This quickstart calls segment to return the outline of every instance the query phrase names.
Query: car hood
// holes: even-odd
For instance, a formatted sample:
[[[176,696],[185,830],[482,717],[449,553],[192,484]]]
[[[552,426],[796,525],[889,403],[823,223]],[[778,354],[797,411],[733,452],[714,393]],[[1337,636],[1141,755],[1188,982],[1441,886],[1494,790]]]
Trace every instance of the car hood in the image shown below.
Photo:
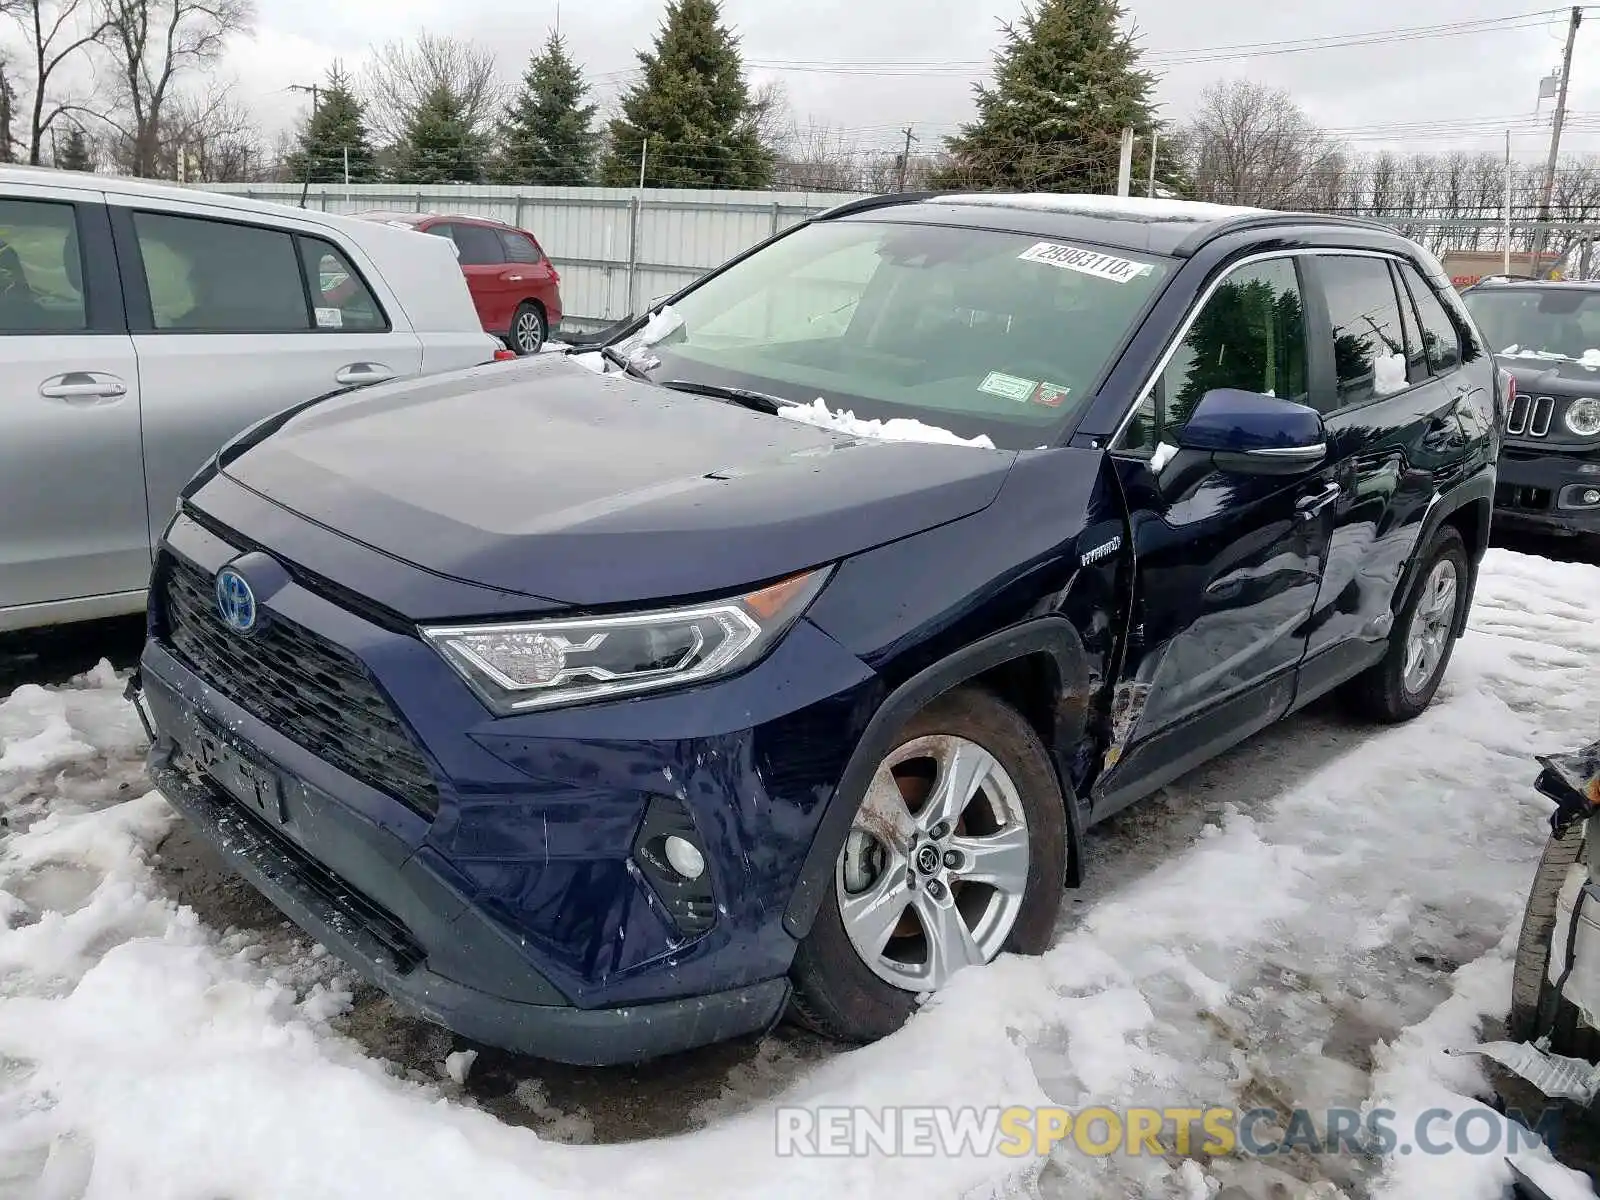
[[[1518,392],[1525,394],[1564,396],[1600,396],[1600,368],[1585,366],[1574,360],[1552,359],[1537,359],[1514,356],[1496,356],[1498,364],[1510,371],[1516,380]]]
[[[429,572],[570,606],[600,606],[733,591],[844,557],[977,512],[993,501],[1016,454],[1010,451],[863,439],[614,376],[601,376],[552,355],[336,396],[292,416],[267,438],[223,463],[226,476],[298,515]]]

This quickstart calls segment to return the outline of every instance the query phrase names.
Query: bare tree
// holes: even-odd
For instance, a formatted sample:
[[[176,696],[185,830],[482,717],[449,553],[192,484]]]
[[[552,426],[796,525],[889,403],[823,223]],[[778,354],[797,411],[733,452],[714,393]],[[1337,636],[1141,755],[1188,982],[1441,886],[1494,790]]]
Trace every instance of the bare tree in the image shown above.
[[[104,23],[101,41],[112,64],[114,95],[121,119],[102,117],[121,134],[121,161],[134,176],[156,177],[166,151],[163,121],[176,94],[175,83],[190,71],[207,69],[219,59],[230,35],[250,29],[254,15],[252,0],[100,0]]]
[[[73,105],[71,99],[58,94],[52,83],[63,67],[84,56],[106,31],[106,10],[93,0],[7,0],[4,9],[22,31],[27,59],[33,75],[33,93],[27,109],[27,124],[20,137],[22,152],[30,164],[39,165],[45,160],[45,140],[55,121]]]
[[[203,94],[184,93],[173,97],[164,116],[159,172],[163,177],[206,182],[243,182],[258,179],[266,170],[261,135],[249,111],[236,99],[230,87],[215,87]]]
[[[366,107],[366,120],[377,141],[392,144],[402,141],[423,103],[442,88],[459,99],[462,116],[474,134],[487,134],[499,117],[503,99],[492,49],[466,40],[423,32],[412,42],[391,41],[377,50],[356,81]]]
[[[780,157],[791,153],[791,143],[798,133],[798,123],[784,85],[779,80],[768,80],[755,89],[751,96],[750,109],[758,138],[761,144]]]
[[[1241,79],[1216,83],[1203,92],[1198,109],[1183,130],[1193,159],[1189,165],[1199,198],[1228,203],[1285,208],[1304,207],[1317,188],[1318,179],[1336,167],[1339,147],[1304,114],[1287,92]]]

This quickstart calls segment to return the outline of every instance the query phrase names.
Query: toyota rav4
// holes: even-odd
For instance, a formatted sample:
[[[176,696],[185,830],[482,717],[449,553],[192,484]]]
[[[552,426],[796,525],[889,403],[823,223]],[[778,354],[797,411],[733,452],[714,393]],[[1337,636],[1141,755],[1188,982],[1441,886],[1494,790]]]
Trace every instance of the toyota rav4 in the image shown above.
[[[1489,529],[1504,382],[1434,257],[1384,227],[1351,220],[1105,197],[937,195],[852,202],[769,240],[622,329],[603,349],[336,395],[279,415],[236,438],[190,484],[161,544],[141,676],[155,781],[227,859],[308,933],[421,1014],[479,1041],[573,1063],[627,1062],[763,1029],[783,1016],[856,1042],[888,1034],[959,969],[1046,948],[1083,863],[1084,829],[1333,688],[1380,722],[1413,718],[1433,699],[1465,620]]]

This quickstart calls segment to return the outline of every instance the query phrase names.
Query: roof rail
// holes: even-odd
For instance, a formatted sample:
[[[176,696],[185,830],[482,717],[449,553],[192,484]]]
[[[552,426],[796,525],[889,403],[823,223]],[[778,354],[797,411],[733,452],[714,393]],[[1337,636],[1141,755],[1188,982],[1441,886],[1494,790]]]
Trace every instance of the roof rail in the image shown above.
[[[938,196],[937,192],[926,191],[922,192],[906,192],[883,194],[864,197],[842,203],[818,214],[812,219],[830,219],[897,205],[914,203]]]
[[[1203,245],[1222,235],[1249,229],[1308,224],[1333,225],[1385,233],[1395,236],[1403,236],[1393,227],[1371,219],[1349,216],[1283,211],[1240,214],[1201,226],[1174,249],[1173,254],[1179,257],[1190,257]]]

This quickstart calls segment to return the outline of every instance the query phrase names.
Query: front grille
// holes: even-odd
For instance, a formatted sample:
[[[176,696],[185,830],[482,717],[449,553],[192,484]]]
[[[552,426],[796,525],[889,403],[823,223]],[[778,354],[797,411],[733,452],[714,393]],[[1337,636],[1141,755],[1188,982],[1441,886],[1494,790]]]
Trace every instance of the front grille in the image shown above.
[[[182,560],[163,554],[163,640],[186,665],[218,691],[298,745],[361,782],[393,796],[427,817],[437,814],[439,801],[436,782],[417,746],[360,662],[346,651],[301,626],[275,615],[246,637],[227,630],[215,611],[212,576]]]
[[[1496,507],[1537,511],[1544,511],[1550,508],[1552,496],[1551,490],[1537,487],[1501,483],[1496,486],[1494,502]]]
[[[1549,396],[1536,397],[1519,394],[1514,401],[1506,423],[1506,432],[1513,436],[1523,436],[1542,438],[1548,435],[1554,411],[1554,399]]]

